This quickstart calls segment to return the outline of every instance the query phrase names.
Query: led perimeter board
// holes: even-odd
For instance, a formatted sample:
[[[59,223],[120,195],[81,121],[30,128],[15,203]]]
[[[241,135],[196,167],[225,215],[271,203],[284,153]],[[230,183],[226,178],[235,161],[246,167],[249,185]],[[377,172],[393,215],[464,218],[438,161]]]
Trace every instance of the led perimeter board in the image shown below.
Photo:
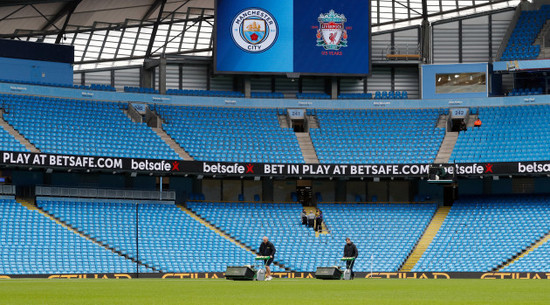
[[[303,75],[368,75],[370,71],[371,46],[370,39],[370,0],[318,0],[314,1],[290,0],[217,0],[216,7],[214,60],[216,73],[267,74],[299,73]]]

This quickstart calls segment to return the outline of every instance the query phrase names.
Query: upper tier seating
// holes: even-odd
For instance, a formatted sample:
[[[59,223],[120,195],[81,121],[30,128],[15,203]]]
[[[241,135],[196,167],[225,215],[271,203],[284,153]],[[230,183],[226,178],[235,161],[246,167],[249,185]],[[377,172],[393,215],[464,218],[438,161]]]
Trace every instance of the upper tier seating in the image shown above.
[[[338,95],[338,99],[372,99],[373,96],[372,93],[342,93]]]
[[[500,197],[474,197],[461,199],[455,202],[438,233],[412,271],[422,272],[430,271],[465,272],[489,272],[517,254],[550,231],[550,197],[544,196],[504,196]]]
[[[543,94],[543,89],[539,87],[540,88],[513,88],[513,89],[509,94],[509,96],[521,96],[538,95]]]
[[[439,149],[445,133],[444,128],[436,128],[436,123],[441,109],[378,110],[338,110],[316,110],[320,129],[311,129],[310,134],[319,159],[321,163],[433,163]]]
[[[506,272],[550,272],[550,260],[548,259],[550,256],[550,242],[546,242],[535,249],[519,259],[513,263],[507,266],[499,271]]]
[[[1,198],[0,203],[0,246],[0,274],[61,274],[98,273],[131,273],[136,272],[136,264],[130,260],[116,254],[70,231],[36,211],[31,211],[19,204],[13,199]],[[152,270],[142,266],[139,272],[152,272]]]
[[[128,105],[122,103],[73,100],[32,96],[4,95],[0,93],[0,103],[5,110],[4,119],[43,152],[48,153],[122,157],[170,159],[181,159],[178,155],[156,134],[144,123],[135,123],[124,113],[122,108]]]
[[[278,121],[276,109],[264,109],[193,107],[182,107],[162,105],[150,105],[164,120],[163,128],[167,133],[197,160],[204,161],[255,162],[304,163],[295,133],[291,128],[281,128]]]
[[[173,204],[165,203],[137,203],[138,213],[134,202],[128,202],[113,200],[96,200],[52,198],[43,198],[38,200],[37,204],[49,213],[54,215],[63,221],[133,258],[137,258],[148,265],[164,272],[223,272],[228,265],[242,265],[254,263],[254,255],[217,234],[184,212]],[[136,224],[139,229],[139,238],[136,240]],[[139,214],[138,222],[135,214]]]
[[[333,265],[342,255],[346,237],[350,237],[358,247],[359,257],[354,267],[354,271],[397,271],[424,231],[436,209],[435,204],[320,204],[319,208],[323,211],[323,215],[330,234],[317,237],[312,229],[302,225],[300,220],[301,204],[255,203],[232,203],[188,202],[188,207],[204,218],[253,249],[258,250],[263,236],[268,236],[278,250],[274,259],[295,271],[315,271],[317,266]]]
[[[548,144],[550,140],[550,124],[546,123],[550,121],[550,105],[532,105],[528,106],[496,107],[487,107],[479,108],[479,117],[482,122],[481,127],[471,128],[464,132],[460,132],[457,141],[449,161],[459,163],[464,162],[495,162],[518,161],[531,161],[550,160],[550,152]]]
[[[159,94],[159,90],[153,89],[153,88],[135,87],[125,86],[124,88],[124,92],[135,93],[140,93],[155,94]]]
[[[284,94],[280,92],[251,92],[251,97],[254,98],[284,98]]]
[[[297,93],[296,96],[297,99],[329,99],[332,97],[328,94],[324,93]]]
[[[550,17],[550,5],[543,5],[540,10],[532,11],[522,11],[515,27],[508,41],[506,48],[501,56],[501,60],[505,61],[523,59],[523,60],[536,59],[540,52],[540,45],[532,45],[546,22]]]
[[[390,91],[383,91],[381,92],[376,90],[374,98],[377,99],[408,99],[408,92],[406,91],[394,91],[396,92]]]
[[[184,90],[176,89],[168,89],[166,92],[167,95],[184,95],[193,96],[216,97],[244,97],[244,93],[232,91],[218,91],[202,90],[198,90],[182,89]]]
[[[0,82],[20,84],[34,85],[43,86],[48,86],[66,88],[70,88],[87,90],[106,91],[110,91],[115,92],[116,88],[109,85],[101,84],[92,84],[89,86],[85,85],[81,85],[65,84],[45,82],[33,81],[14,80],[8,79],[0,79]]]

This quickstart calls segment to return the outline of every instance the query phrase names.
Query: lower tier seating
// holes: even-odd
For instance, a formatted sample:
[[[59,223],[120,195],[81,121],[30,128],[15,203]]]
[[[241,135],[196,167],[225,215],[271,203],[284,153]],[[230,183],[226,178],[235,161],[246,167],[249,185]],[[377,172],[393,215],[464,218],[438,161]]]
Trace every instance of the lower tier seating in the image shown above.
[[[550,260],[548,259],[550,256],[550,243],[548,241],[533,250],[513,263],[505,267],[499,271],[508,272],[550,272]]]
[[[43,198],[38,200],[38,205],[48,212],[81,231],[133,258],[137,258],[144,263],[163,272],[223,272],[228,265],[239,265],[252,264],[254,260],[254,255],[227,240],[188,215],[172,203],[139,203],[114,200],[86,200],[55,198]],[[136,225],[139,232],[136,237]]]
[[[455,202],[438,233],[421,258],[412,270],[421,272],[426,271],[471,272],[488,272],[502,264],[528,247],[550,231],[550,196],[504,196],[502,197],[473,197],[461,199]]]
[[[130,260],[116,254],[66,229],[37,211],[32,211],[24,207],[12,198],[1,197],[0,202],[0,258],[0,274],[56,274],[101,273],[131,273],[136,272],[136,264]],[[142,266],[139,272],[152,272],[152,270]]]
[[[350,237],[357,245],[360,255],[355,265],[354,271],[397,271],[422,234],[436,210],[435,204],[325,204],[319,205],[331,234],[316,236],[313,230],[302,225],[300,219],[301,205],[295,204],[259,203],[235,203],[189,202],[188,206],[195,212],[251,248],[258,250],[263,236],[268,236],[277,249],[276,260],[295,271],[315,271],[317,266],[332,265],[342,257],[346,237]]]

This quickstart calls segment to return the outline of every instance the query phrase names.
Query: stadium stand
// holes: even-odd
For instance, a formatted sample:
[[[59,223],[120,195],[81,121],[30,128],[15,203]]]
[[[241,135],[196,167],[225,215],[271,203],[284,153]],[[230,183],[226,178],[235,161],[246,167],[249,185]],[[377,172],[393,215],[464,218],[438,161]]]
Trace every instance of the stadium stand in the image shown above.
[[[251,97],[254,98],[284,98],[284,94],[280,92],[251,92]]]
[[[550,257],[550,242],[546,241],[546,242],[532,251],[521,257],[513,263],[501,269],[500,271],[505,272],[550,272],[550,262],[547,257]]]
[[[408,92],[406,91],[381,91],[383,92],[377,91],[376,90],[374,98],[377,99],[408,99]]]
[[[297,93],[296,96],[296,98],[301,99],[329,99],[331,98],[329,94],[323,93]]]
[[[240,92],[230,91],[214,91],[204,90],[174,89],[168,89],[166,93],[168,95],[183,95],[192,96],[215,97],[244,97],[244,94]]]
[[[302,208],[300,204],[280,203],[264,203],[228,202],[224,203],[210,202],[187,202],[188,207],[202,217],[251,248],[258,250],[262,236],[268,236],[277,248],[276,261],[295,271],[315,271],[317,266],[332,265],[341,257],[346,236],[352,238],[358,248],[361,258],[354,267],[354,271],[397,271],[424,231],[436,209],[435,204],[320,204],[319,208],[323,211],[323,216],[330,233],[317,236],[313,230],[302,225],[299,216]]]
[[[77,85],[65,84],[45,82],[31,81],[16,80],[4,79],[0,79],[0,82],[7,83],[24,84],[28,85],[49,86],[51,87],[70,88],[86,90],[109,91],[115,92],[116,88],[112,86],[103,84],[91,84],[90,86],[84,85]]]
[[[543,5],[539,10],[533,11],[522,11],[515,27],[508,41],[506,48],[501,56],[501,60],[505,61],[522,59],[527,60],[537,58],[540,52],[540,45],[533,45],[538,34],[539,34],[546,22],[550,17],[550,5]]]
[[[84,273],[123,273],[136,272],[136,264],[130,260],[116,254],[73,233],[36,211],[32,211],[18,203],[13,198],[1,197],[0,202],[0,216],[2,220],[0,227],[0,274],[54,274],[63,273],[67,274]],[[152,270],[141,265],[140,272],[152,272]]]
[[[292,129],[280,127],[277,117],[277,110],[273,109],[190,107],[183,107],[163,105],[150,105],[151,109],[155,110],[164,120],[163,129],[196,160],[205,161],[254,162],[303,163],[304,161],[295,135]]]
[[[466,131],[460,133],[449,162],[493,162],[550,160],[550,154],[547,144],[550,140],[550,125],[540,123],[549,121],[550,115],[550,105],[532,105],[528,106],[498,107],[481,107],[478,111],[482,126],[478,128],[470,128]]]
[[[316,114],[320,128],[310,130],[311,138],[319,159],[320,163],[430,163],[434,161],[444,136],[446,130],[436,128],[435,124],[441,110],[437,109],[379,110],[342,110],[336,109],[326,110],[316,110]]]
[[[10,134],[3,128],[0,128],[0,150],[7,151],[24,152],[28,152],[28,149]]]
[[[539,95],[543,94],[543,89],[539,87],[540,88],[514,88],[509,94],[509,96],[522,96],[535,95]]]
[[[159,91],[155,89],[151,88],[137,87],[133,87],[125,86],[124,88],[124,92],[135,93],[157,94],[159,94]]]
[[[254,263],[254,255],[212,231],[181,210],[174,203],[140,203],[117,200],[102,200],[66,198],[40,198],[36,201],[39,207],[77,229],[129,256],[163,272],[223,272],[228,265],[242,265]],[[140,228],[136,239],[136,226]]]
[[[48,153],[143,158],[174,159],[180,159],[178,155],[158,136],[144,123],[135,123],[122,111],[128,104],[120,103],[62,99],[45,97],[1,94],[0,99],[5,110],[4,119],[41,151]]]
[[[436,271],[459,272],[487,272],[493,270],[537,241],[550,231],[550,198],[546,196],[511,196],[473,197],[465,198],[455,201],[441,228],[426,251],[412,270],[414,272]]]
[[[343,93],[338,95],[338,99],[372,99],[373,96],[372,93]]]

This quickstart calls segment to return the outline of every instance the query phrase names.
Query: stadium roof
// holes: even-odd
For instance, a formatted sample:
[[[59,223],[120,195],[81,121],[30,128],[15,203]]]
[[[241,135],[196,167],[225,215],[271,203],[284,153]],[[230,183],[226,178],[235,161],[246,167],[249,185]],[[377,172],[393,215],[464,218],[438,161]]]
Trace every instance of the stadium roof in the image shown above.
[[[0,0],[0,38],[9,38],[52,43],[71,44],[75,46],[75,60],[78,66],[74,69],[105,67],[103,66],[141,64],[145,58],[164,55],[180,54],[210,56],[212,51],[212,35],[214,20],[214,0],[56,0],[34,1],[30,0],[12,1]],[[371,0],[373,32],[419,25],[423,17],[423,0],[403,0],[397,1]],[[425,0],[426,16],[431,22],[443,19],[463,16],[498,9],[516,6],[520,0]]]

